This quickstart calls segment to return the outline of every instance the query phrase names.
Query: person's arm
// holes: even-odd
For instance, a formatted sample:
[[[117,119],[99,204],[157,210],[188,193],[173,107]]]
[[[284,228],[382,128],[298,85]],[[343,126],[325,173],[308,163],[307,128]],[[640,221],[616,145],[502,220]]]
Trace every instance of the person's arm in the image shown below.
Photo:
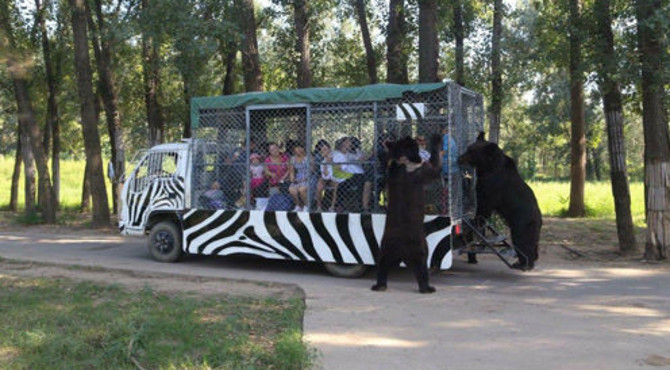
[[[286,181],[287,177],[288,177],[289,173],[287,166],[290,166],[286,163],[289,162],[287,156],[283,156],[281,160],[283,162],[282,163],[279,168],[281,172],[283,168],[283,174],[280,178],[279,181],[282,182]]]
[[[292,184],[295,180],[295,171],[294,160],[291,160],[289,163],[288,172],[289,178],[289,180]]]

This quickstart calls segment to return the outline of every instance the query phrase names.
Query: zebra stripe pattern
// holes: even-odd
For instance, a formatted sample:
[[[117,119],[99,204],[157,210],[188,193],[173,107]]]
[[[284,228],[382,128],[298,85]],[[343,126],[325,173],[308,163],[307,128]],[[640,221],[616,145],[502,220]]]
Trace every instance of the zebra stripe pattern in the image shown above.
[[[127,210],[128,213],[125,218],[128,222],[127,227],[138,227],[142,226],[151,212],[157,210],[172,210],[183,209],[184,205],[184,178],[180,176],[176,177],[157,178],[151,181],[148,186],[150,188],[139,192],[129,192],[127,199],[127,203],[129,206]]]
[[[386,216],[382,214],[352,214],[289,212],[279,211],[273,212],[238,210],[192,210],[183,215],[183,244],[185,251],[192,254],[221,255],[246,254],[275,259],[374,265],[379,253],[379,247],[384,227]],[[451,265],[450,235],[452,223],[448,217],[434,216],[426,216],[424,224],[429,252],[428,263],[441,269],[448,269]]]

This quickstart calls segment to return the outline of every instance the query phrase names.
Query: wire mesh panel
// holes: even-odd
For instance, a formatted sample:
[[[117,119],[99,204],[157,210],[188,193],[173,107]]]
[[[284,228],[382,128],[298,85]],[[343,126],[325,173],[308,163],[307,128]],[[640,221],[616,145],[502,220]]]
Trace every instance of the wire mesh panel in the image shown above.
[[[452,83],[446,83],[429,91],[407,92],[398,97],[379,99],[372,98],[345,100],[304,99],[298,104],[294,96],[282,103],[282,95],[272,95],[272,104],[239,104],[233,107],[211,108],[196,108],[193,141],[193,190],[194,208],[209,209],[244,209],[248,210],[356,213],[384,213],[386,208],[385,185],[386,169],[388,160],[383,142],[411,136],[419,142],[422,160],[430,160],[429,140],[434,133],[442,136],[442,177],[426,187],[426,213],[460,218],[474,213],[474,181],[467,171],[458,167],[457,158],[475,138],[483,119],[481,97]]]

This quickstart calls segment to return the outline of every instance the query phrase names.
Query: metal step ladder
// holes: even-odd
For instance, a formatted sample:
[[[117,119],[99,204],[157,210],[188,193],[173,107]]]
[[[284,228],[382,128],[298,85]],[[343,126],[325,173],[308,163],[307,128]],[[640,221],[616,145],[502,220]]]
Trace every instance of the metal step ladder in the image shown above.
[[[506,236],[500,233],[486,220],[480,218],[476,219],[463,219],[463,223],[472,233],[474,239],[458,250],[458,254],[494,254],[504,262],[509,268],[518,269],[518,267],[513,266],[517,256],[526,256],[525,254],[508,241]],[[527,269],[522,266],[521,270],[526,271]]]

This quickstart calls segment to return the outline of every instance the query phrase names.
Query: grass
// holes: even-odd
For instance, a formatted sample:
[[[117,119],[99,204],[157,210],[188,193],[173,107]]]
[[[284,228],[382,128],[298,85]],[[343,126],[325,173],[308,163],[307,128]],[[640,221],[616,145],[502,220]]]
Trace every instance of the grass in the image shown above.
[[[74,210],[79,209],[81,203],[83,174],[84,174],[85,164],[85,160],[61,160],[60,164],[61,176],[61,180],[60,199],[61,209],[68,210]],[[0,156],[0,208],[6,209],[9,204],[10,198],[11,181],[14,163],[14,156]],[[19,207],[23,207],[24,201],[24,178],[22,173],[20,178],[19,189]],[[112,205],[111,190],[111,184],[107,179],[106,184],[109,204]],[[107,163],[106,158],[102,163]]]
[[[65,279],[17,278],[0,274],[0,368],[25,369],[53,368],[68,369],[74,368],[155,369],[263,368],[296,369],[309,367],[315,355],[302,341],[301,325],[305,303],[299,299],[284,300],[220,297],[196,298],[192,296],[160,294],[147,288],[137,291],[128,291],[117,286],[75,282]]]
[[[547,216],[564,217],[566,213],[569,203],[570,185],[568,182],[531,182],[529,184],[535,193],[543,215]],[[587,182],[585,185],[585,204],[587,213],[587,217],[599,219],[614,219],[615,215],[614,204],[610,182]],[[631,199],[631,211],[634,223],[638,226],[644,226],[645,219],[644,210],[644,184],[641,182],[635,182],[630,184]]]

